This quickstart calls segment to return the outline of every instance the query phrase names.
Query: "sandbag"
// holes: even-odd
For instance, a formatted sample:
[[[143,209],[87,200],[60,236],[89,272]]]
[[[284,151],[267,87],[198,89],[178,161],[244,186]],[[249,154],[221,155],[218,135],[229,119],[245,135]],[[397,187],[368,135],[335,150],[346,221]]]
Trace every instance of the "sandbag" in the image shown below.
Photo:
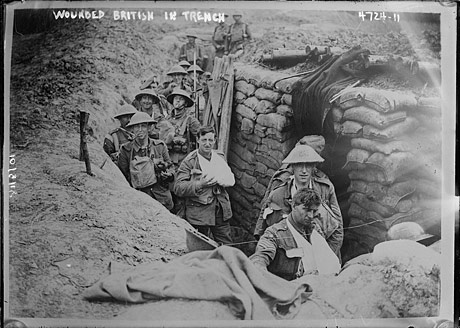
[[[345,121],[342,125],[342,127],[341,132],[343,136],[348,137],[361,137],[362,135],[362,131],[363,127],[360,123],[352,121]]]
[[[360,205],[364,210],[375,212],[385,217],[388,217],[396,213],[395,209],[384,206],[378,203],[367,198],[365,194],[359,193],[352,193],[349,199],[350,203],[354,202]]]
[[[441,182],[440,180],[439,183],[435,183],[432,181],[425,179],[416,179],[415,182],[416,190],[417,192],[426,196],[429,196],[434,199],[439,199],[442,197]]]
[[[260,100],[265,100],[269,101],[274,104],[277,105],[281,103],[280,101],[281,99],[281,94],[277,92],[263,88],[259,88],[255,91],[254,95]]]
[[[291,117],[293,116],[293,112],[291,107],[287,105],[283,104],[276,106],[276,113],[277,113],[284,116]]]
[[[252,134],[254,130],[254,125],[255,125],[254,121],[251,120],[246,118],[243,118],[241,125],[241,131],[248,134]]]
[[[235,112],[239,114],[244,117],[254,121],[255,120],[257,116],[255,112],[250,108],[249,108],[243,104],[238,104],[235,109]]]
[[[416,189],[416,184],[413,180],[398,182],[390,186],[386,186],[379,183],[372,182],[368,182],[363,180],[351,180],[350,184],[348,188],[348,192],[358,192],[367,195],[368,198],[381,204],[388,207],[396,208],[396,207],[400,201],[414,193]]]
[[[341,123],[344,115],[343,110],[342,110],[338,107],[333,107],[331,111],[332,119],[333,122],[336,122]]]
[[[234,99],[237,104],[243,103],[247,98],[247,96],[241,92],[240,91],[236,91],[234,95]]]
[[[371,125],[377,128],[381,129],[398,122],[404,121],[407,116],[406,111],[399,111],[388,113],[383,113],[367,107],[361,106],[350,108],[344,111],[343,116],[343,120],[349,120],[359,122],[365,124]]]
[[[417,157],[412,154],[408,152],[396,152],[391,154],[387,156],[381,153],[376,152],[371,155],[366,162],[369,166],[373,166],[381,170],[385,175],[386,180],[391,182],[413,170],[416,163]]]
[[[347,109],[353,107],[365,106],[384,113],[407,109],[416,107],[417,101],[414,95],[408,92],[404,93],[365,87],[355,87],[341,95],[339,102],[341,109]]]
[[[380,141],[364,138],[352,138],[351,141],[351,147],[356,148],[363,149],[368,151],[372,153],[375,152],[379,152],[388,155],[394,152],[407,151],[413,151],[414,149],[413,145],[407,141],[403,140],[398,140],[387,142],[387,143]]]
[[[343,169],[347,170],[356,169],[364,169],[365,167],[365,163],[371,154],[368,151],[360,149],[353,148],[348,152],[346,162],[344,166],[343,165]]]
[[[257,114],[265,114],[272,113],[276,111],[275,106],[276,105],[267,100],[260,100],[254,110]]]
[[[250,96],[254,95],[256,88],[254,85],[250,84],[243,80],[241,80],[236,82],[235,81],[234,89],[238,91],[249,97]]]
[[[403,222],[414,222],[420,225],[424,230],[427,233],[439,236],[441,235],[441,214],[440,210],[436,209],[419,209],[418,212],[415,208],[412,212],[408,213],[409,215],[400,217],[392,222],[392,225]]]
[[[413,116],[419,121],[421,125],[430,129],[432,134],[437,133],[441,134],[442,128],[442,117],[440,116],[434,116],[429,114],[417,113],[417,114]]]
[[[286,93],[282,95],[281,100],[281,104],[285,104],[289,106],[292,106],[292,95],[288,94],[287,95]]]
[[[304,144],[308,145],[314,149],[320,156],[325,147],[325,140],[323,136],[319,135],[309,135],[301,138],[298,142],[298,144]]]
[[[442,108],[441,103],[442,105],[441,97],[419,97],[417,101],[417,112],[421,112],[429,115],[436,116],[441,116],[442,112]]]
[[[258,105],[259,101],[256,97],[252,96],[253,97],[248,97],[243,103],[244,105],[253,110],[255,110],[256,106]]]
[[[292,120],[285,117],[276,113],[272,113],[268,114],[259,114],[257,117],[257,123],[263,126],[268,127],[274,128],[280,131],[285,131],[288,127],[292,126]]]
[[[349,178],[352,180],[362,180],[370,182],[377,182],[386,185],[392,184],[393,182],[394,181],[389,181],[387,180],[385,175],[381,170],[366,166],[366,168],[361,170],[351,170],[348,174]]]
[[[363,132],[363,136],[367,138],[384,140],[388,140],[396,138],[411,133],[413,133],[420,124],[416,118],[412,117],[407,117],[404,121],[396,123],[388,127],[383,129],[379,129],[374,127],[370,125],[364,125],[362,130]]]

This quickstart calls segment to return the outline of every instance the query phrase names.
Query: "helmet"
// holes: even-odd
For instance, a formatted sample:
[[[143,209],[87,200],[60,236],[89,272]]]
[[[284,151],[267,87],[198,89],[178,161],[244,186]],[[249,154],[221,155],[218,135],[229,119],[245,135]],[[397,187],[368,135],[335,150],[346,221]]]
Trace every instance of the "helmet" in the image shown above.
[[[389,240],[395,240],[404,239],[413,240],[421,243],[425,245],[428,245],[432,243],[436,237],[430,234],[426,234],[424,230],[420,225],[415,222],[403,222],[394,225],[390,227],[387,233]]]
[[[188,61],[184,60],[181,61],[177,64],[185,69],[191,66],[191,65]]]
[[[305,144],[310,146],[311,147],[319,154],[324,150],[325,146],[325,140],[323,136],[319,135],[307,135],[309,136],[305,136],[298,141],[298,144]]]
[[[123,104],[118,110],[115,116],[112,117],[116,119],[117,119],[122,116],[127,115],[133,115],[137,113],[137,111],[135,107],[129,104]]]
[[[148,95],[153,97],[154,99],[154,101],[159,102],[160,99],[159,98],[156,92],[150,89],[146,89],[141,91],[135,96],[135,99],[140,100],[140,98],[144,95]]]
[[[200,73],[204,73],[204,71],[197,65],[192,65],[187,69],[187,73],[195,72],[193,71],[195,70]]]
[[[242,12],[240,11],[236,11],[231,15],[234,16],[243,16]]]
[[[152,123],[156,123],[157,121],[155,120],[146,113],[144,112],[138,112],[132,116],[130,121],[128,125],[125,127],[131,127],[135,125],[143,123],[147,123],[151,124]]]
[[[283,164],[306,163],[320,163],[324,161],[324,160],[313,148],[308,145],[304,144],[297,144],[294,148],[289,154],[282,162]]]
[[[187,73],[185,69],[181,66],[178,64],[177,64],[172,67],[171,68],[166,74],[167,75],[178,74],[182,74],[186,75]]]
[[[197,36],[193,33],[188,33],[187,32],[186,37],[190,37],[197,38]]]
[[[154,75],[148,79],[144,81],[140,87],[141,90],[148,88],[152,83],[156,83],[158,86],[158,79],[156,75]]]
[[[186,91],[179,88],[175,88],[169,96],[168,94],[167,101],[172,104],[173,104],[173,102],[174,96],[179,95],[180,95],[186,98],[187,102],[186,107],[189,107],[193,105],[194,103],[194,102],[191,98],[189,93]]]

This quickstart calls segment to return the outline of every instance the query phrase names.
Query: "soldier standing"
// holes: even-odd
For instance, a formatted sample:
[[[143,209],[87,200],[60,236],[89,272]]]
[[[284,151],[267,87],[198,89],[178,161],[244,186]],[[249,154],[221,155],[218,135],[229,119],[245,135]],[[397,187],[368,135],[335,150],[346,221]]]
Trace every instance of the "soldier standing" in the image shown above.
[[[179,61],[185,60],[192,64],[196,59],[196,64],[202,68],[206,67],[206,62],[207,58],[202,47],[196,43],[197,36],[193,34],[187,34],[188,42],[182,45],[180,50]]]
[[[239,56],[243,53],[244,49],[244,44],[253,37],[252,36],[247,24],[241,21],[242,15],[240,12],[238,12],[232,15],[235,22],[230,26],[227,40],[228,44],[228,54],[234,54],[235,56]]]
[[[226,51],[228,52],[227,36],[229,33],[229,25],[224,21],[220,21],[216,27],[215,26],[214,32],[212,38],[212,43],[215,49],[215,56],[221,58],[222,58]],[[225,18],[229,17],[229,14],[224,14]]]
[[[169,189],[169,183],[174,180],[174,175],[171,169],[172,163],[169,156],[166,144],[160,140],[150,139],[148,136],[149,126],[156,121],[146,113],[139,112],[134,114],[130,122],[127,126],[134,135],[134,140],[123,145],[120,150],[118,165],[121,171],[129,183],[132,187],[145,193],[157,200],[169,210],[173,208],[173,203],[171,193]]]
[[[187,71],[181,66],[177,64],[172,67],[171,68],[166,74],[170,80],[165,82],[163,85],[163,87],[158,89],[158,93],[167,97],[175,88],[186,89],[185,82],[186,81],[184,81],[187,76]]]
[[[114,118],[119,120],[121,126],[109,132],[109,134],[105,136],[103,147],[104,151],[108,154],[115,163],[117,162],[120,148],[122,145],[132,140],[132,135],[126,129],[127,124],[129,123],[130,119],[137,111],[133,106],[128,104],[124,104],[118,111]]]

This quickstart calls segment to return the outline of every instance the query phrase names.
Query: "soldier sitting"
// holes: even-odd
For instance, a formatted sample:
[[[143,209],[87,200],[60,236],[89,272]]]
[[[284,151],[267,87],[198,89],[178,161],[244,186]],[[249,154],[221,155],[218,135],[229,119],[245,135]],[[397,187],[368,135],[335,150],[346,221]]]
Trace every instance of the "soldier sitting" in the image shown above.
[[[114,118],[119,120],[121,126],[109,132],[109,134],[105,136],[103,147],[104,151],[108,154],[115,163],[117,162],[120,148],[122,145],[132,140],[132,136],[130,132],[125,129],[130,120],[130,118],[138,111],[131,105],[125,103],[118,111]]]

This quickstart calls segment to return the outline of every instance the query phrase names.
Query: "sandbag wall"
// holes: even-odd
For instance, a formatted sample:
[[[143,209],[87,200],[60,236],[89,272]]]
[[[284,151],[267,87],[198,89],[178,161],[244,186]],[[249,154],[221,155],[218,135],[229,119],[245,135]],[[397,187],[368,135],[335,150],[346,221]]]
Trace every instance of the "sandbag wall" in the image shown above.
[[[235,69],[234,100],[233,104],[230,149],[228,155],[228,162],[235,175],[236,181],[235,186],[229,190],[235,220],[248,231],[253,231],[260,210],[261,202],[271,177],[280,166],[282,161],[294,146],[296,142],[294,135],[291,102],[290,87],[297,79],[283,80],[276,84],[277,89],[274,89],[274,82],[288,75],[266,70],[261,68],[237,63]]]
[[[350,178],[348,215],[350,220],[345,232],[345,238],[349,243],[354,241],[357,247],[347,253],[361,253],[372,249],[375,244],[385,239],[388,228],[394,224],[405,221],[413,221],[419,223],[428,233],[440,235],[441,161],[441,99],[437,97],[416,97],[412,92],[398,92],[371,88],[361,87],[352,89],[341,96],[332,111],[335,132],[343,138],[350,138],[351,150],[348,152],[344,168]]]

